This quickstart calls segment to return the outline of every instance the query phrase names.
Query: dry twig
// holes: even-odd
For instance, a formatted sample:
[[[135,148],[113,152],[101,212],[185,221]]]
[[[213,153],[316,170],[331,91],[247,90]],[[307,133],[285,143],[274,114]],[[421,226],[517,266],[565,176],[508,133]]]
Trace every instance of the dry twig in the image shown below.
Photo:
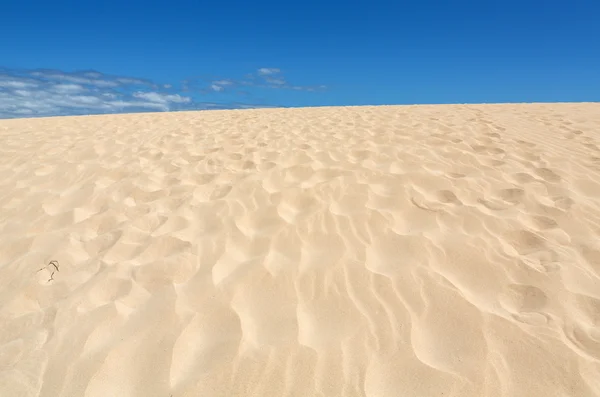
[[[47,282],[53,281],[54,279],[53,277],[55,272],[59,271],[59,265],[58,261],[54,260],[51,260],[48,264],[41,268],[36,271],[36,273],[48,268],[50,266],[54,267],[55,270],[52,271],[50,277]]]

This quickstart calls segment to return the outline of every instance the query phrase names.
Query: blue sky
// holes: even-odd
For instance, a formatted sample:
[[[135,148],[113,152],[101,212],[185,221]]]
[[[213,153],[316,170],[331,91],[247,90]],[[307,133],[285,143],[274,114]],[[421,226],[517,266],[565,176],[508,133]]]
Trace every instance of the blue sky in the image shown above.
[[[281,106],[375,105],[385,104],[600,101],[600,2],[596,1],[434,1],[346,1],[308,0],[300,2],[272,1],[131,1],[63,2],[19,0],[0,4],[0,118],[79,114]]]

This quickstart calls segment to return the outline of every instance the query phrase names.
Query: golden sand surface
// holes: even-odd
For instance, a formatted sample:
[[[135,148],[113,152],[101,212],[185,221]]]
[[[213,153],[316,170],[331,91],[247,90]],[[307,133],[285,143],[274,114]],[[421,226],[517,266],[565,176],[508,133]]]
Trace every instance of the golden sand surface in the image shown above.
[[[0,120],[0,395],[8,397],[198,397],[363,396],[367,397],[438,396],[600,396],[600,103],[557,104],[451,105],[342,107],[189,112]]]

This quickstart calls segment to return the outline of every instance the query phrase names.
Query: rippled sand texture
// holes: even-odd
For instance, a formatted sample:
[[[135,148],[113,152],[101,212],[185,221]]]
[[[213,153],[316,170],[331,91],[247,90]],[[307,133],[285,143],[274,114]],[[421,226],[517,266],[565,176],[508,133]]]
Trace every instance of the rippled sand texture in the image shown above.
[[[600,104],[535,104],[529,105],[427,106],[283,109],[121,115],[0,121],[0,395],[57,397],[336,396],[600,396]],[[59,261],[59,272],[46,265],[51,260]]]

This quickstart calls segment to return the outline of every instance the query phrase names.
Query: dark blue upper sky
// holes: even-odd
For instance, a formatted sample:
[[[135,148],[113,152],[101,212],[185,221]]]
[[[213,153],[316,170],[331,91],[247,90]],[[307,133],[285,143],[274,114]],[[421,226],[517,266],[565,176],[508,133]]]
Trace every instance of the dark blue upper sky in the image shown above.
[[[53,107],[67,114],[88,111],[81,102],[92,103],[94,94],[110,101],[119,100],[124,111],[136,109],[133,97],[143,111],[145,101],[166,105],[161,109],[202,108],[202,103],[225,107],[274,105],[287,106],[491,102],[590,101],[600,100],[600,1],[436,1],[424,0],[409,2],[305,0],[301,2],[249,1],[101,1],[56,2],[19,0],[0,4],[0,106],[23,112],[15,114],[43,114]],[[146,82],[131,86],[121,82],[102,86],[99,80],[113,81],[125,77]],[[95,105],[98,111],[119,111],[118,105]],[[88,70],[98,71],[94,81],[84,81]],[[35,90],[41,90],[48,103],[40,105]],[[18,101],[24,101],[32,112],[26,112]]]

